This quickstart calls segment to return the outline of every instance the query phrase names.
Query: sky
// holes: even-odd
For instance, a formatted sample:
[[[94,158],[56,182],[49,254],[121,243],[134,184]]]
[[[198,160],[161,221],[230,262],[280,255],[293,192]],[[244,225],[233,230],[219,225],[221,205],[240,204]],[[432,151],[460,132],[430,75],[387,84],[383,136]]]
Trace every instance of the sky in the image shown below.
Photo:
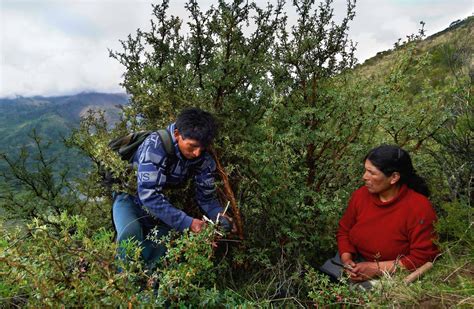
[[[124,92],[120,85],[125,68],[114,59],[109,57],[109,49],[121,51],[120,42],[139,28],[145,30],[149,29],[153,1],[149,0],[0,0],[0,97],[31,96],[39,95],[46,96],[66,95],[92,91],[105,92]],[[358,44],[356,55],[360,63],[381,51],[390,49],[398,39],[417,32],[420,26],[419,22],[424,21],[428,36],[448,27],[451,22],[471,16],[474,10],[474,0],[357,0],[356,17],[350,25],[349,37]],[[170,0],[170,14],[179,16],[186,21],[188,15],[184,9],[184,0]],[[344,16],[346,0],[334,0],[335,16]],[[204,10],[218,0],[200,0],[199,4]],[[257,5],[263,6],[272,0],[256,0]],[[295,16],[288,10],[289,22],[294,22]]]

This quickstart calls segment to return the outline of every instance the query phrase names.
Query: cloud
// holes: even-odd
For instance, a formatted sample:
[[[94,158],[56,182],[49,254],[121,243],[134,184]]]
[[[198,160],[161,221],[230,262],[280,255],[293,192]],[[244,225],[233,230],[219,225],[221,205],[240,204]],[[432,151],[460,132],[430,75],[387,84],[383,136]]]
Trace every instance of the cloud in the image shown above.
[[[404,39],[408,35],[419,32],[420,26],[420,20],[426,23],[425,29],[428,36],[447,28],[452,21],[465,18],[473,13],[474,7],[472,0],[367,0],[357,1],[356,16],[351,26],[350,35],[354,40],[359,42],[357,55],[361,62],[366,59],[375,55],[377,52],[392,48],[394,43],[400,38]]]
[[[108,48],[115,50],[120,49],[119,39],[123,39],[138,28],[147,28],[152,5],[147,1],[44,1],[41,5],[36,1],[7,1],[1,0],[0,27],[1,42],[0,47],[1,58],[0,63],[0,97],[19,95],[25,96],[40,95],[63,95],[88,90],[95,90],[111,92],[123,92],[119,85],[124,68],[115,60],[108,57]]]
[[[108,57],[108,49],[121,50],[119,40],[124,39],[138,28],[147,30],[152,16],[151,0],[0,0],[0,97],[19,95],[27,96],[36,95],[59,95],[91,90],[113,92],[124,91],[119,85],[124,68],[115,60]],[[358,0],[355,20],[351,23],[350,37],[359,43],[357,55],[360,61],[372,56],[378,52],[392,47],[397,40],[417,31],[421,20],[425,21],[429,35],[447,27],[454,20],[467,17],[473,10],[472,0],[420,0],[416,1],[400,0]],[[172,0],[169,12],[180,17],[186,21],[188,13],[184,9],[185,0]],[[337,18],[341,18],[345,12],[346,0],[335,0],[334,5]],[[204,0],[198,2],[203,10],[207,10],[215,0]],[[263,7],[267,0],[257,0],[258,4]]]

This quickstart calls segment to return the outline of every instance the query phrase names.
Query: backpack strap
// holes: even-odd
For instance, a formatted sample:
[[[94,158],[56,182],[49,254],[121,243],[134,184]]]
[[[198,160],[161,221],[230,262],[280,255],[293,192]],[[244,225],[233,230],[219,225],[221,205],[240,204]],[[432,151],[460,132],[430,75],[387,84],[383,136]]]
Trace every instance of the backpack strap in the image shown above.
[[[157,133],[161,140],[167,154],[165,171],[165,175],[170,175],[171,173],[171,165],[178,160],[176,155],[172,138],[171,133],[166,129],[161,129],[157,131]]]
[[[157,131],[157,132],[164,146],[166,152],[168,156],[174,157],[176,156],[172,139],[171,133],[166,129],[161,129]]]

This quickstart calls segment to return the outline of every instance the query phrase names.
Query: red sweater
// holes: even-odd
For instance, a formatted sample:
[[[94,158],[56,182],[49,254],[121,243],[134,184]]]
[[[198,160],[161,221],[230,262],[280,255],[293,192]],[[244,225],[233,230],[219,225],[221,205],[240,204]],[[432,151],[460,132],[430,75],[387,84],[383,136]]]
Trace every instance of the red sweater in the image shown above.
[[[394,260],[401,256],[400,261],[407,269],[412,270],[422,265],[428,261],[432,261],[438,253],[437,247],[433,244],[432,240],[435,236],[433,224],[436,219],[436,215],[428,199],[424,196],[403,185],[395,198],[387,202],[382,202],[377,195],[370,193],[365,186],[360,188],[353,193],[347,209],[339,223],[339,229],[337,233],[337,238],[339,253],[349,252],[355,254],[360,254],[366,261],[375,261],[378,254],[380,261]]]

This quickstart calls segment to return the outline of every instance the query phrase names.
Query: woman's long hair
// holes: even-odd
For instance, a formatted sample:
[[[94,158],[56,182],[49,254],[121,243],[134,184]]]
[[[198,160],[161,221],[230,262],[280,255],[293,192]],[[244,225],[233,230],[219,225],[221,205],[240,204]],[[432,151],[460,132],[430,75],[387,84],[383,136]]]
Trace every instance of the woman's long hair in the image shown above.
[[[412,164],[412,161],[408,153],[400,147],[393,145],[381,145],[371,150],[366,156],[364,160],[368,160],[388,177],[392,175],[393,172],[398,172],[400,175],[400,184],[407,184],[408,187],[421,194],[429,198],[430,192],[425,180],[421,177],[417,175]]]

